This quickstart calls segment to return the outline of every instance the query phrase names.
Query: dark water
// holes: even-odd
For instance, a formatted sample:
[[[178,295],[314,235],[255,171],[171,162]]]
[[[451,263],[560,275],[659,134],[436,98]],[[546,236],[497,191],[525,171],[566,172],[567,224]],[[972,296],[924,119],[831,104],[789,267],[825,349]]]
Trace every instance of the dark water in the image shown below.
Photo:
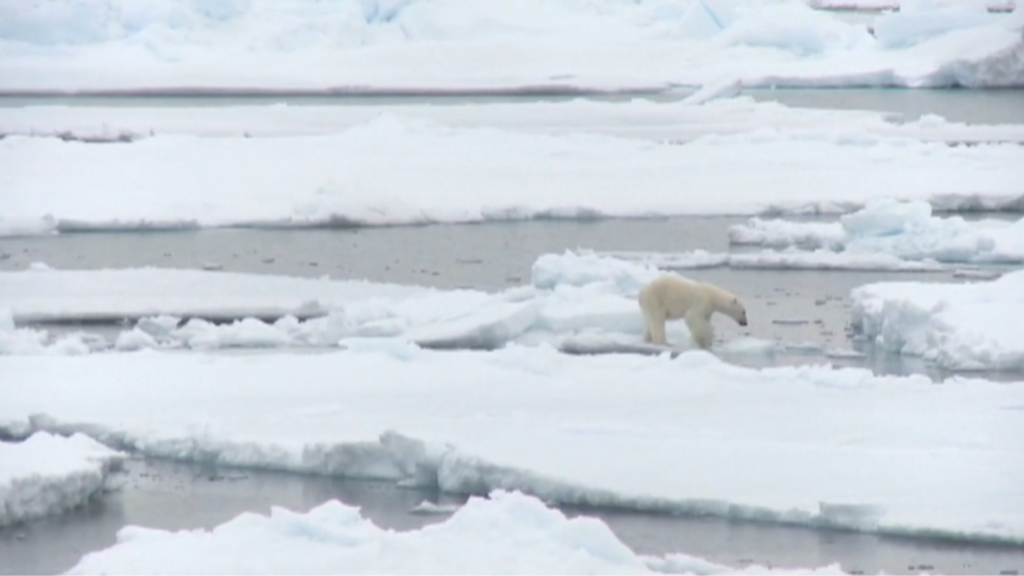
[[[152,266],[195,269],[213,265],[226,271],[340,279],[360,279],[448,288],[472,288],[491,291],[529,283],[531,266],[540,255],[579,248],[606,251],[676,252],[697,249],[713,252],[729,252],[727,227],[745,219],[724,217],[645,220],[608,220],[585,222],[541,221],[362,229],[256,230],[252,229],[126,233],[81,233],[52,236],[0,239],[0,251],[9,255],[0,260],[0,270],[22,270],[36,260],[58,269],[89,269]],[[774,354],[726,354],[728,361],[755,367],[829,362],[838,366],[864,366],[885,374],[923,373],[938,379],[947,375],[917,359],[876,352],[851,334],[849,293],[854,287],[873,282],[895,280],[962,282],[950,273],[915,274],[898,272],[747,270],[721,268],[683,271],[686,276],[719,284],[744,296],[751,324],[744,328],[717,316],[712,320],[720,340],[727,341],[743,336],[779,342],[785,348]],[[865,358],[827,358],[825,351],[855,349],[865,353]],[[991,373],[986,378],[1020,380],[1022,375]],[[112,325],[104,333],[111,338],[122,328]]]
[[[432,490],[397,488],[392,483],[340,479],[138,459],[127,462],[124,486],[68,514],[0,529],[0,574],[51,574],[69,570],[84,553],[114,545],[117,530],[128,524],[172,530],[211,528],[247,511],[266,514],[272,505],[304,512],[332,498],[361,508],[362,514],[384,529],[409,530],[442,521],[448,516],[411,514],[409,510],[424,501],[442,504],[461,504],[465,499]],[[1024,547],[955,544],[950,542],[886,537],[846,532],[782,527],[709,518],[643,514],[599,509],[564,509],[568,516],[584,515],[597,516],[607,523],[622,541],[641,554],[660,555],[679,551],[737,567],[753,564],[788,567],[816,567],[838,562],[847,572],[890,573],[998,574],[1024,570]]]
[[[377,106],[427,104],[434,106],[456,106],[469,104],[558,102],[582,98],[602,102],[626,102],[635,98],[666,103],[681,100],[694,93],[694,89],[675,89],[671,91],[615,93],[597,93],[553,91],[486,94],[332,94],[300,93],[200,95],[192,94],[160,95],[135,95],[34,96],[0,95],[0,107],[14,107],[40,105],[151,107],[262,106],[279,103],[295,106],[307,105],[328,106]],[[925,114],[936,114],[954,122],[997,124],[1024,124],[1024,89],[993,89],[981,90],[959,89],[847,88],[821,89],[781,88],[744,89],[743,93],[761,101],[776,101],[788,106],[821,109],[856,109],[892,113],[897,120],[913,121]]]

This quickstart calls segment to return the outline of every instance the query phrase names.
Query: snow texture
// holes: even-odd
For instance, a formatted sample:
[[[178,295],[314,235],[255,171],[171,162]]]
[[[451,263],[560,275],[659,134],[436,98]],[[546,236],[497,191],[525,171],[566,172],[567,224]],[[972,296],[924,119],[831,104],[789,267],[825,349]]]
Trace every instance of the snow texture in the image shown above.
[[[0,442],[0,527],[44,516],[63,513],[84,503],[106,489],[111,475],[120,468],[124,455],[108,448],[82,434],[77,433],[67,437],[56,436],[46,432],[36,432],[22,442]],[[8,386],[4,385],[0,399],[17,393]]]
[[[364,574],[635,574],[679,573],[716,574],[729,573],[752,574],[843,574],[838,564],[811,570],[773,569],[755,565],[740,570],[684,555],[670,555],[664,558],[636,555],[599,519],[588,517],[569,518],[534,497],[496,489],[488,498],[473,497],[440,525],[402,532],[383,530],[361,516],[359,509],[333,499],[303,514],[274,506],[268,515],[246,513],[213,529],[171,532],[128,525],[118,533],[118,542],[109,548],[85,555],[68,574],[177,574],[181,573],[268,574],[353,573]]]
[[[1024,318],[1024,271],[1016,271],[992,281],[955,284],[900,282],[870,284],[852,290],[854,326],[864,335],[888,351],[922,357],[944,368],[958,370],[993,370],[1024,371],[1024,334],[1013,319]]]
[[[726,364],[704,351],[683,352],[676,357],[631,355],[572,356],[544,347],[511,346],[493,352],[457,351],[438,353],[390,339],[364,339],[345,350],[313,355],[194,355],[149,351],[76,357],[0,357],[0,427],[10,430],[85,432],[106,444],[152,456],[301,472],[391,480],[404,485],[434,486],[447,493],[484,495],[497,488],[520,490],[553,503],[683,513],[888,533],[1024,542],[1024,485],[1017,480],[1024,474],[1024,421],[1019,417],[1024,391],[1020,386],[954,378],[937,385],[925,376],[879,378],[866,370],[811,366],[751,370]]]
[[[681,145],[591,134],[546,135],[485,128],[455,128],[386,115],[333,135],[267,138],[210,138],[180,135],[157,136],[132,143],[103,146],[54,138],[8,137],[0,141],[0,212],[24,229],[27,222],[54,223],[58,231],[191,228],[224,226],[335,227],[521,220],[534,218],[589,219],[604,217],[641,218],[680,215],[844,212],[874,199],[928,200],[938,209],[1019,209],[1022,202],[1019,166],[1024,165],[1024,147],[1008,144],[954,147],[850,130],[818,129],[795,134],[769,130],[726,136],[709,135]],[[778,178],[779,171],[800,170],[801,179]],[[84,187],[80,174],[90,175]]]
[[[899,202],[889,198],[870,202],[863,210],[841,216],[837,222],[797,222],[784,220],[755,218],[746,223],[729,227],[730,243],[740,245],[758,245],[776,247],[795,247],[836,251],[836,258],[851,257],[864,259],[894,257],[907,260],[983,264],[1024,262],[1024,218],[1014,221],[988,219],[969,221],[959,216],[942,217],[934,216],[932,206],[926,202]]]
[[[875,24],[883,31],[878,39],[863,25],[851,24],[799,2],[696,0],[625,1],[527,0],[513,4],[470,0],[363,0],[356,2],[225,0],[210,3],[191,0],[104,0],[85,4],[68,0],[33,3],[5,3],[0,9],[0,89],[10,91],[234,90],[346,92],[389,91],[661,90],[681,86],[840,86],[979,87],[1024,85],[1023,12],[991,15],[977,9],[904,2],[899,16],[881,15]]]

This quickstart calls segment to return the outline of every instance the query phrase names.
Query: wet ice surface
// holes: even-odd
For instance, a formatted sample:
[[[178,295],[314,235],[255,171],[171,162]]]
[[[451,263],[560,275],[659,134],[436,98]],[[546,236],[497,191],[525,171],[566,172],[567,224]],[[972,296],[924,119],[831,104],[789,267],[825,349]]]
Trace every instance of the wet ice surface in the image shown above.
[[[774,101],[790,107],[819,109],[870,110],[891,113],[895,121],[914,121],[927,114],[938,115],[952,122],[991,124],[1024,123],[1024,89],[976,90],[954,89],[814,89],[786,88],[780,89],[744,89],[741,93],[762,101]],[[595,101],[624,102],[637,98],[659,102],[679,101],[693,94],[693,89],[677,89],[667,92],[613,94],[543,93],[439,96],[435,94],[379,95],[267,95],[221,96],[176,95],[172,96],[133,95],[119,96],[34,96],[0,95],[0,107],[43,105],[154,107],[262,105],[284,103],[290,106],[313,105],[379,106],[392,104],[401,105],[424,103],[455,106],[474,103],[521,102],[560,102],[582,98]]]
[[[332,498],[361,507],[363,513],[381,527],[404,531],[445,520],[446,514],[416,514],[411,511],[425,501],[445,506],[460,505],[465,499],[432,490],[397,488],[393,483],[351,480],[138,459],[127,461],[123,488],[64,516],[49,518],[0,530],[0,574],[56,573],[70,568],[83,553],[113,545],[117,529],[128,524],[175,530],[212,527],[247,511],[267,514],[272,504],[303,512]],[[657,555],[679,551],[735,566],[757,563],[775,566],[820,566],[839,561],[845,571],[853,573],[910,573],[925,572],[951,574],[1010,573],[1024,571],[1024,551],[1020,547],[976,545],[774,526],[709,518],[643,514],[602,509],[564,509],[570,515],[584,514],[598,516],[609,525],[621,540],[639,553]]]
[[[354,279],[432,286],[444,289],[472,288],[492,291],[529,283],[531,266],[539,255],[579,248],[607,251],[677,252],[699,249],[715,252],[729,252],[727,228],[747,218],[718,217],[643,220],[551,221],[356,229],[278,230],[243,229],[137,233],[87,233],[0,239],[0,270],[24,270],[33,262],[43,262],[57,269],[89,269],[152,266],[300,276]],[[726,360],[753,367],[829,362],[837,366],[866,366],[877,372],[892,374],[923,373],[938,379],[945,375],[921,360],[882,353],[851,336],[849,291],[862,284],[890,280],[911,280],[929,282],[964,282],[950,273],[791,270],[754,270],[718,268],[681,271],[686,276],[715,283],[743,295],[752,324],[744,329],[717,315],[713,321],[720,344],[745,336],[783,344],[774,354],[720,352]],[[113,338],[124,326],[90,326],[88,330]],[[1019,380],[1021,376],[1011,373],[985,374],[990,379]]]

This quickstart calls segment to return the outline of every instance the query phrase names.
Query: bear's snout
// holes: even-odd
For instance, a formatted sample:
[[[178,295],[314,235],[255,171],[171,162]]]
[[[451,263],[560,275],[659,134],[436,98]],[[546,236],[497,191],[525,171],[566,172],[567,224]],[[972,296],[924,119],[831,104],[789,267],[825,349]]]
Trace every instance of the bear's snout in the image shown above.
[[[741,326],[747,326],[748,324],[746,317],[742,317],[739,321],[738,324]]]

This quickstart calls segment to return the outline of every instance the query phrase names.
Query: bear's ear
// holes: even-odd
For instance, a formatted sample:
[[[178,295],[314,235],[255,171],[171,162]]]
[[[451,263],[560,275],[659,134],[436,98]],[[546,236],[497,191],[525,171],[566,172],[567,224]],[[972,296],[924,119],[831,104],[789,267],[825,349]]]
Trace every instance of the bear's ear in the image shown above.
[[[732,301],[732,304],[738,304],[738,297],[734,297]]]

